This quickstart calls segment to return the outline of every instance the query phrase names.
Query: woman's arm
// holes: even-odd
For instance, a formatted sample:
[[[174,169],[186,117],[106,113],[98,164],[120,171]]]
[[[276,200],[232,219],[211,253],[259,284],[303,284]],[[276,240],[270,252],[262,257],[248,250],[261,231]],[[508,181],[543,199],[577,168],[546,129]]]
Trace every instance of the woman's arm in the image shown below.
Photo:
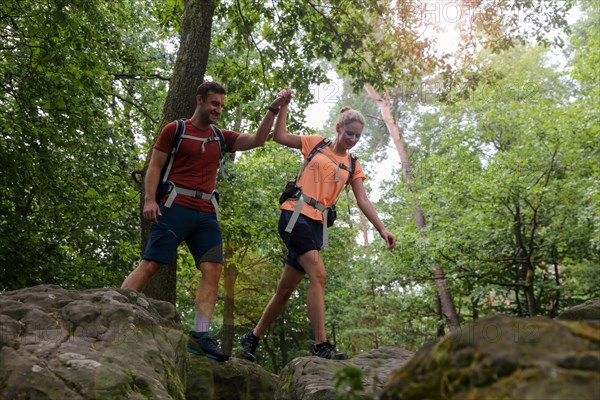
[[[386,230],[377,213],[373,205],[367,196],[362,179],[354,179],[351,183],[352,188],[359,207],[364,214],[377,230],[385,242],[390,250],[394,248],[396,244],[396,239],[390,232]]]
[[[273,139],[278,143],[291,148],[302,149],[302,144],[300,136],[287,134],[286,124],[289,102],[281,106],[275,122],[274,133]]]

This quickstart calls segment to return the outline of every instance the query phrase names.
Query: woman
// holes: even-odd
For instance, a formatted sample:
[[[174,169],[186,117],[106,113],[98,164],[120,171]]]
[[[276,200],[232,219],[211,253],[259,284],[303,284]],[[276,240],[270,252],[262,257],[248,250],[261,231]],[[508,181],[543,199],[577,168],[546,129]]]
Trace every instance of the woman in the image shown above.
[[[297,182],[307,200],[299,208],[300,214],[295,222],[289,223],[298,203],[298,198],[287,199],[280,207],[279,233],[288,249],[286,263],[275,293],[266,307],[259,322],[253,330],[242,336],[241,341],[243,348],[242,357],[250,361],[255,361],[255,352],[259,344],[259,339],[265,332],[267,328],[282,312],[291,295],[307,273],[309,279],[307,302],[308,316],[311,322],[315,343],[312,347],[312,355],[329,359],[346,359],[345,355],[337,350],[327,339],[325,328],[325,311],[324,298],[326,279],[326,270],[319,252],[323,244],[323,212],[309,204],[310,197],[326,207],[334,204],[349,178],[350,161],[349,152],[357,143],[365,126],[365,120],[361,113],[345,106],[340,112],[336,125],[336,137],[329,145],[317,152],[309,163],[304,166]],[[395,247],[396,241],[393,235],[385,229],[373,205],[368,198],[363,183],[365,177],[360,163],[356,160],[350,182],[359,207],[380,234],[390,250]],[[304,158],[322,141],[323,137],[312,135],[306,137],[286,133],[286,123],[289,100],[281,106],[275,123],[274,140],[282,145],[301,150]]]

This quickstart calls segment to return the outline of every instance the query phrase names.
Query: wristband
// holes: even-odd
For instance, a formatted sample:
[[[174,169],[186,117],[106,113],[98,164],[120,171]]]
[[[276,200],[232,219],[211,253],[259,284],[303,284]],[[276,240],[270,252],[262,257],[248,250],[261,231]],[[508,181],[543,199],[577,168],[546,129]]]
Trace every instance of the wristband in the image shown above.
[[[268,110],[272,112],[275,116],[278,114],[279,110],[279,108],[275,108],[271,106],[269,106]]]

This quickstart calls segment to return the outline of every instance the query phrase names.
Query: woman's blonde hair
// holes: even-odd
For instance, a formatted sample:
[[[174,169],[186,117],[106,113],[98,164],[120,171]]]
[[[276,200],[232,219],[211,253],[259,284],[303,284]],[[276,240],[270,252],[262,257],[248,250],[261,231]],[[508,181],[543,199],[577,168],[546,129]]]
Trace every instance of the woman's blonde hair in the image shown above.
[[[348,106],[344,106],[340,111],[336,124],[340,124],[338,125],[343,126],[353,122],[357,122],[361,123],[364,127],[366,124],[364,116],[358,111],[353,109]]]

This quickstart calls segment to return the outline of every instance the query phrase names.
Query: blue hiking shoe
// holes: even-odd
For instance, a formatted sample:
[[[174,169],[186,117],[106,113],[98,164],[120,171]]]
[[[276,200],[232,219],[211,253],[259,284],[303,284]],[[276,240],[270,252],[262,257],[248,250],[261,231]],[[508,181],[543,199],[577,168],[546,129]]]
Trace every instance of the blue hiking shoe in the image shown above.
[[[221,362],[228,361],[229,356],[223,352],[215,340],[211,338],[207,335],[199,337],[195,335],[193,331],[191,331],[189,336],[187,348],[187,351],[192,354],[199,355],[205,355],[209,358]]]

